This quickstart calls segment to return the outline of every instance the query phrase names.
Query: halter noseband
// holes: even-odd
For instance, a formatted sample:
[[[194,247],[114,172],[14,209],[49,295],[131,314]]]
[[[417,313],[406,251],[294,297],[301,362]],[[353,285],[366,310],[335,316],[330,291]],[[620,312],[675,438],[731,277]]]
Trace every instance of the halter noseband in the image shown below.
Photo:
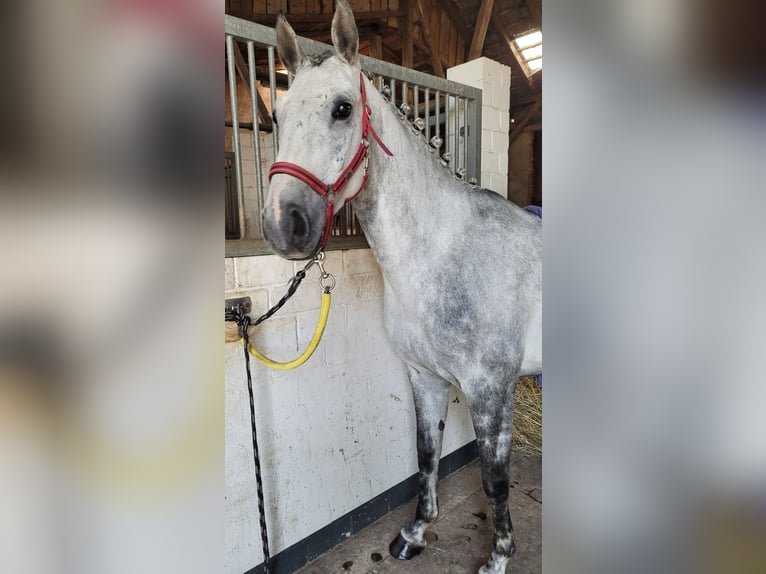
[[[319,245],[319,250],[325,247],[331,233],[334,219],[334,208],[335,196],[342,191],[350,179],[363,164],[364,168],[362,182],[358,190],[344,202],[344,205],[355,199],[365,186],[368,177],[369,147],[368,134],[372,134],[373,138],[387,155],[393,156],[392,152],[387,148],[379,138],[370,121],[371,110],[367,102],[363,76],[360,71],[361,100],[363,107],[361,141],[352,159],[334,183],[327,184],[306,169],[296,164],[289,162],[274,162],[269,171],[269,182],[274,174],[280,173],[292,176],[304,182],[326,200],[326,222]]]

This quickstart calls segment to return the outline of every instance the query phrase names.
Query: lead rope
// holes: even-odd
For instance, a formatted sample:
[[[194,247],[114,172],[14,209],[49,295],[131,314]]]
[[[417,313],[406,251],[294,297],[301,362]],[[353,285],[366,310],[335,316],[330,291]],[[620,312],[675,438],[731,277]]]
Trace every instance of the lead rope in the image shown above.
[[[249,325],[249,319],[246,315],[244,323],[241,327],[244,344],[243,345],[247,378],[247,383],[249,398],[255,473],[259,519],[261,535],[261,542],[264,559],[264,574],[270,574],[270,557],[264,498],[262,477],[257,436],[254,396],[250,366],[249,349],[248,351],[249,338],[247,328]]]
[[[225,310],[225,320],[235,322],[239,327],[243,344],[249,400],[253,448],[253,456],[256,484],[262,550],[264,558],[264,574],[270,574],[270,557],[267,526],[265,515],[265,508],[262,476],[257,436],[256,418],[253,387],[250,365],[249,338],[248,330],[250,326],[256,326],[268,319],[278,311],[293,295],[305,277],[308,270],[316,263],[322,262],[324,253],[320,252],[316,257],[308,262],[303,269],[299,270],[290,281],[288,289],[284,296],[270,309],[253,322],[244,310],[240,309]],[[327,275],[322,267],[323,275]]]
[[[257,434],[255,406],[250,363],[250,354],[248,349],[249,341],[248,328],[252,325],[249,317],[243,310],[226,311],[226,320],[236,322],[240,329],[243,345],[250,409],[250,414],[255,475],[262,550],[264,559],[264,574],[270,574],[270,557],[267,526],[265,515],[265,507],[263,489],[263,485]],[[268,318],[282,306],[290,296],[286,295],[277,305],[257,320],[255,325]],[[299,284],[302,277],[298,278],[297,274],[292,283]]]

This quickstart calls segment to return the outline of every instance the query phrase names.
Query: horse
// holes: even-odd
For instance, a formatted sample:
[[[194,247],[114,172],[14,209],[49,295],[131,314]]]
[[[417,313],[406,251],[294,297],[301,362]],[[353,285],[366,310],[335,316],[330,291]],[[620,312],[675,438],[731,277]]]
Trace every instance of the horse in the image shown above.
[[[542,221],[494,192],[455,179],[410,127],[403,124],[392,107],[361,71],[358,34],[352,11],[346,0],[337,0],[331,31],[334,52],[307,58],[287,20],[280,13],[276,25],[278,56],[294,79],[288,91],[277,100],[272,114],[279,131],[279,150],[269,174],[270,182],[262,213],[264,236],[276,254],[288,259],[308,259],[325,244],[335,214],[345,202],[354,199],[354,210],[383,275],[385,328],[396,351],[406,365],[416,412],[418,475],[418,502],[414,519],[400,530],[388,549],[398,559],[411,559],[426,547],[425,531],[438,515],[437,481],[450,384],[460,387],[467,401],[478,447],[482,485],[490,505],[494,524],[493,551],[479,574],[503,574],[516,546],[508,503],[514,391],[519,376],[542,373]]]

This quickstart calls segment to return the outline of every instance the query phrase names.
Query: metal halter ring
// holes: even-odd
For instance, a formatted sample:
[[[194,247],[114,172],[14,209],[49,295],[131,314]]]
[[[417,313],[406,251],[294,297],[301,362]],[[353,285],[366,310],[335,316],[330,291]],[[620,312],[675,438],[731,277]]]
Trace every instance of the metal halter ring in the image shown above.
[[[335,288],[336,283],[335,277],[329,273],[325,272],[320,275],[319,281],[320,285],[326,294],[330,292]]]

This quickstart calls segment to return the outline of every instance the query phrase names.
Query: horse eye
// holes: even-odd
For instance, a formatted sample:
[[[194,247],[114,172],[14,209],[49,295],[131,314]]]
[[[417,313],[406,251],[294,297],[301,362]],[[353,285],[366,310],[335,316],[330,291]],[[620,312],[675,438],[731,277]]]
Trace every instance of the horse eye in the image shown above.
[[[336,104],[335,108],[332,113],[332,117],[336,119],[344,119],[348,118],[351,112],[352,107],[350,103],[346,102],[341,102]]]

